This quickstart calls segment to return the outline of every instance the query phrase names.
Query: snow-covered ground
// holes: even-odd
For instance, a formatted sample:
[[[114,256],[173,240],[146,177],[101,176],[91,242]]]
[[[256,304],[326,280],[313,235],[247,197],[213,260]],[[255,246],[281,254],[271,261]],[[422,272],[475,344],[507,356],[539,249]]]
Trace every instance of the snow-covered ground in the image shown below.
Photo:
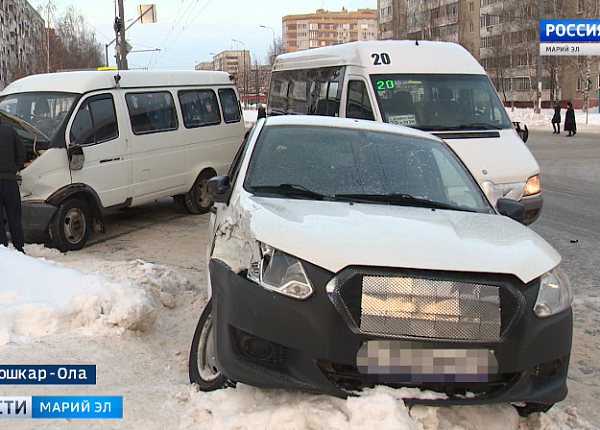
[[[145,236],[134,239],[124,236],[106,241],[78,252],[65,254],[39,245],[26,245],[27,256],[0,245],[0,364],[95,364],[97,368],[97,386],[22,386],[0,385],[0,396],[75,395],[123,395],[124,417],[120,420],[0,420],[1,429],[208,429],[239,430],[271,429],[275,430],[386,429],[409,430],[594,429],[574,408],[559,403],[546,414],[535,414],[525,420],[509,405],[445,407],[405,406],[402,400],[407,391],[380,387],[345,400],[326,396],[279,390],[265,390],[243,385],[211,393],[199,393],[188,383],[187,364],[191,336],[206,297],[203,287],[206,277],[204,270],[204,236],[207,216],[168,219],[169,231],[161,236],[152,228],[145,230]],[[550,127],[550,111],[538,116],[529,111],[520,109],[510,112],[512,119],[527,123],[529,127]],[[174,265],[168,257],[176,248],[188,259]],[[590,114],[590,125],[600,125],[600,114]],[[246,120],[255,121],[256,111],[247,111]],[[578,113],[579,124],[585,124],[585,114]],[[152,259],[154,265],[141,259]]]

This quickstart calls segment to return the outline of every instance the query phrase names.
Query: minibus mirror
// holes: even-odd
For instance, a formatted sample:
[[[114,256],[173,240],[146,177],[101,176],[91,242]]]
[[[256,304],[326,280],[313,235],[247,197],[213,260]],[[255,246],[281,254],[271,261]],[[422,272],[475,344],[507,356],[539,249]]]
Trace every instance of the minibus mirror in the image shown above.
[[[525,123],[522,128],[520,122],[513,122],[513,124],[517,133],[524,143],[526,143],[528,139],[528,129]]]
[[[221,176],[216,176],[208,180],[206,187],[206,197],[212,201],[216,203],[227,203],[231,194],[232,189],[230,184],[230,180],[228,176],[223,175]]]
[[[497,202],[496,206],[499,213],[519,222],[523,221],[525,213],[525,209],[524,205],[519,202],[510,199],[500,198]]]
[[[75,143],[71,143],[67,151],[68,153],[69,166],[70,170],[81,170],[83,167],[85,159],[84,153],[82,148],[79,144]]]

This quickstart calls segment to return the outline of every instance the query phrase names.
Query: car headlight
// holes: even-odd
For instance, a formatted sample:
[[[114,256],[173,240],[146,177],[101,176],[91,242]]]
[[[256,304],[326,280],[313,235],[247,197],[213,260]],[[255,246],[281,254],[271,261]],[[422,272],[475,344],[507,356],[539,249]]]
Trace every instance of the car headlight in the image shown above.
[[[533,195],[539,193],[541,189],[540,186],[539,175],[535,175],[531,177],[530,177],[527,182],[525,186],[524,195],[526,196]]]
[[[566,274],[561,269],[557,267],[541,277],[540,286],[537,299],[534,307],[534,311],[537,316],[541,318],[549,317],[565,310],[570,307],[573,299],[573,294],[570,282]]]
[[[313,292],[313,288],[305,272],[300,260],[279,250],[262,243],[258,243],[258,253],[251,263],[251,267],[248,271],[247,278],[265,288],[293,298],[303,300],[309,297]]]

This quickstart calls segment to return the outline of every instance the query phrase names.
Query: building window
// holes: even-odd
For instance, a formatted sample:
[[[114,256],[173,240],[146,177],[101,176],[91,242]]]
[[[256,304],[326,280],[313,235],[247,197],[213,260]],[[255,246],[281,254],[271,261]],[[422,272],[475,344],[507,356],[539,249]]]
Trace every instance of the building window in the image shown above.
[[[469,2],[469,12],[472,12],[470,13],[474,12],[474,4],[473,2]]]
[[[528,77],[517,77],[513,79],[513,81],[514,89],[518,91],[521,90],[527,90],[531,89],[530,82],[530,78]]]
[[[473,22],[470,22],[469,25],[469,29],[470,33],[473,33],[474,31],[474,27]]]

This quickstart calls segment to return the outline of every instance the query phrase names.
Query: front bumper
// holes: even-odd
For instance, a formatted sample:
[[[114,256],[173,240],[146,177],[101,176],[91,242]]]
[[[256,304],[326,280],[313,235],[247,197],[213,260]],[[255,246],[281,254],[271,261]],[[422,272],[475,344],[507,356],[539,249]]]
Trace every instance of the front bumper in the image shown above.
[[[357,353],[364,342],[379,338],[354,333],[335,308],[324,289],[334,274],[303,261],[305,270],[315,289],[313,296],[301,302],[266,290],[233,272],[220,260],[212,259],[209,265],[212,293],[217,362],[220,370],[232,380],[265,388],[292,388],[344,397],[362,388],[373,386],[377,383],[377,376],[360,373],[357,367]],[[438,347],[454,348],[483,347],[493,349],[498,365],[497,375],[490,375],[489,382],[481,383],[392,382],[386,385],[416,387],[447,393],[448,399],[430,400],[406,399],[413,403],[442,404],[480,404],[502,402],[535,402],[551,404],[564,399],[567,393],[566,381],[572,334],[572,316],[571,309],[548,319],[538,319],[531,310],[537,295],[537,283],[523,285],[521,291],[526,301],[525,311],[499,342],[486,345],[421,339]]]
[[[543,204],[543,199],[540,193],[535,195],[523,197],[520,201],[525,207],[525,213],[524,218],[522,222],[524,225],[528,225],[532,223],[538,219],[541,213],[542,208]]]
[[[52,218],[57,211],[57,207],[43,202],[27,201],[22,203],[22,224],[25,235],[28,240],[45,236],[48,230],[48,226]]]

